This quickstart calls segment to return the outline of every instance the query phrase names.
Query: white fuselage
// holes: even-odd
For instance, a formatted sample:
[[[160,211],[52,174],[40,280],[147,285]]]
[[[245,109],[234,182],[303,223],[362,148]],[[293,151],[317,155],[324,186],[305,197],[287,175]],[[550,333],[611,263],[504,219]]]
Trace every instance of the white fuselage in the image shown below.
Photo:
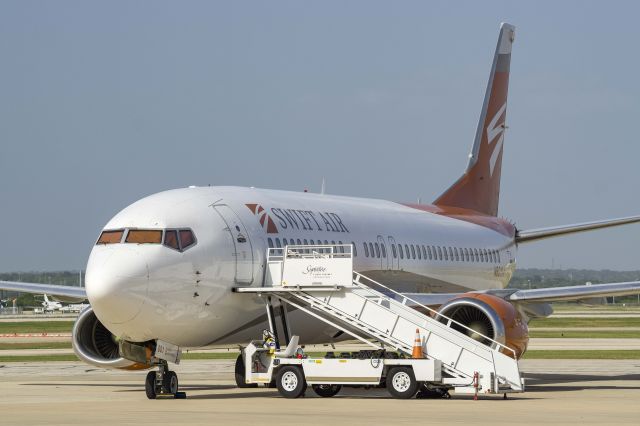
[[[355,246],[354,269],[401,291],[428,293],[448,293],[503,288],[508,283],[515,265],[514,237],[474,223],[424,211],[389,201],[238,187],[197,187],[162,192],[143,199],[122,210],[105,226],[105,230],[125,230],[122,243],[94,245],[87,267],[86,284],[87,296],[99,319],[116,336],[133,341],[160,339],[182,346],[240,343],[254,337],[257,329],[264,326],[264,302],[258,297],[233,293],[232,287],[264,285],[266,247],[296,244],[351,243]],[[197,242],[183,252],[160,244],[125,243],[127,231],[133,229],[165,230],[187,228],[193,231]],[[308,341],[327,341],[331,332],[317,322],[303,318],[294,312],[295,333],[307,337]]]

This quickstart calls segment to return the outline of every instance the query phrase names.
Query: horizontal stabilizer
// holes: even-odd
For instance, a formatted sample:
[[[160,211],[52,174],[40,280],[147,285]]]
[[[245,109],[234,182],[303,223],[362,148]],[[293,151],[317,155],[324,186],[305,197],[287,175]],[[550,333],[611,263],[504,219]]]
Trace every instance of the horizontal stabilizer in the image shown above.
[[[50,284],[28,283],[20,282],[0,281],[0,289],[4,290],[15,291],[26,293],[41,294],[45,294],[55,296],[60,296],[73,299],[80,301],[87,300],[85,288],[82,287],[66,286]]]
[[[629,217],[604,220],[567,225],[527,230],[518,230],[515,238],[517,243],[520,243],[549,238],[562,235],[587,231],[597,229],[616,226],[633,223],[640,222],[640,216],[633,216]]]

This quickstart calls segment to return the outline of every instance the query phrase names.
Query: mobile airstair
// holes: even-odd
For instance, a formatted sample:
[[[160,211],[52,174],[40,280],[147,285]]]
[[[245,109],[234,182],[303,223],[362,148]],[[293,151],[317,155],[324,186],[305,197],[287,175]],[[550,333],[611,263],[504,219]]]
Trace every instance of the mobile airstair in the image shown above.
[[[236,287],[234,292],[258,294],[265,298],[271,331],[277,332],[272,300],[279,299],[285,337],[288,342],[291,333],[287,321],[287,305],[316,318],[366,344],[378,349],[395,350],[411,356],[417,329],[421,335],[425,358],[436,361],[441,370],[437,375],[439,382],[430,385],[452,388],[458,393],[491,393],[524,392],[524,381],[520,374],[515,351],[508,347],[486,336],[482,336],[484,343],[455,330],[452,326],[479,333],[400,293],[353,270],[352,245],[321,245],[315,246],[291,246],[268,249],[266,275],[263,287]]]

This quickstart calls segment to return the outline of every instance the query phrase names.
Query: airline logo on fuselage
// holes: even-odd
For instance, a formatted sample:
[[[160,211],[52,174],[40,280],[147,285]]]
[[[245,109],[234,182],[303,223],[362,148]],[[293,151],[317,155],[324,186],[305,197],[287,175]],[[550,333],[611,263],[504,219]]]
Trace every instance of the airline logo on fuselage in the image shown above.
[[[260,204],[245,204],[258,218],[261,225],[268,234],[273,234],[285,229],[309,231],[350,233],[338,214],[330,212],[320,212],[307,210],[271,208],[269,214]],[[272,217],[277,218],[278,224],[277,226]]]

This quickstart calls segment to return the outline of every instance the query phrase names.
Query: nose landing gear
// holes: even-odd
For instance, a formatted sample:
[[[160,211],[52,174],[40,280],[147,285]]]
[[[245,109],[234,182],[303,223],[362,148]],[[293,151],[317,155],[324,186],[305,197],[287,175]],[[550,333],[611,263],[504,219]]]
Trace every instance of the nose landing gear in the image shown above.
[[[147,374],[145,382],[145,392],[148,399],[156,399],[159,397],[172,397],[176,399],[182,399],[186,398],[186,393],[178,391],[178,379],[177,375],[174,371],[170,371],[166,361],[162,361],[159,365],[158,371],[152,371]]]

